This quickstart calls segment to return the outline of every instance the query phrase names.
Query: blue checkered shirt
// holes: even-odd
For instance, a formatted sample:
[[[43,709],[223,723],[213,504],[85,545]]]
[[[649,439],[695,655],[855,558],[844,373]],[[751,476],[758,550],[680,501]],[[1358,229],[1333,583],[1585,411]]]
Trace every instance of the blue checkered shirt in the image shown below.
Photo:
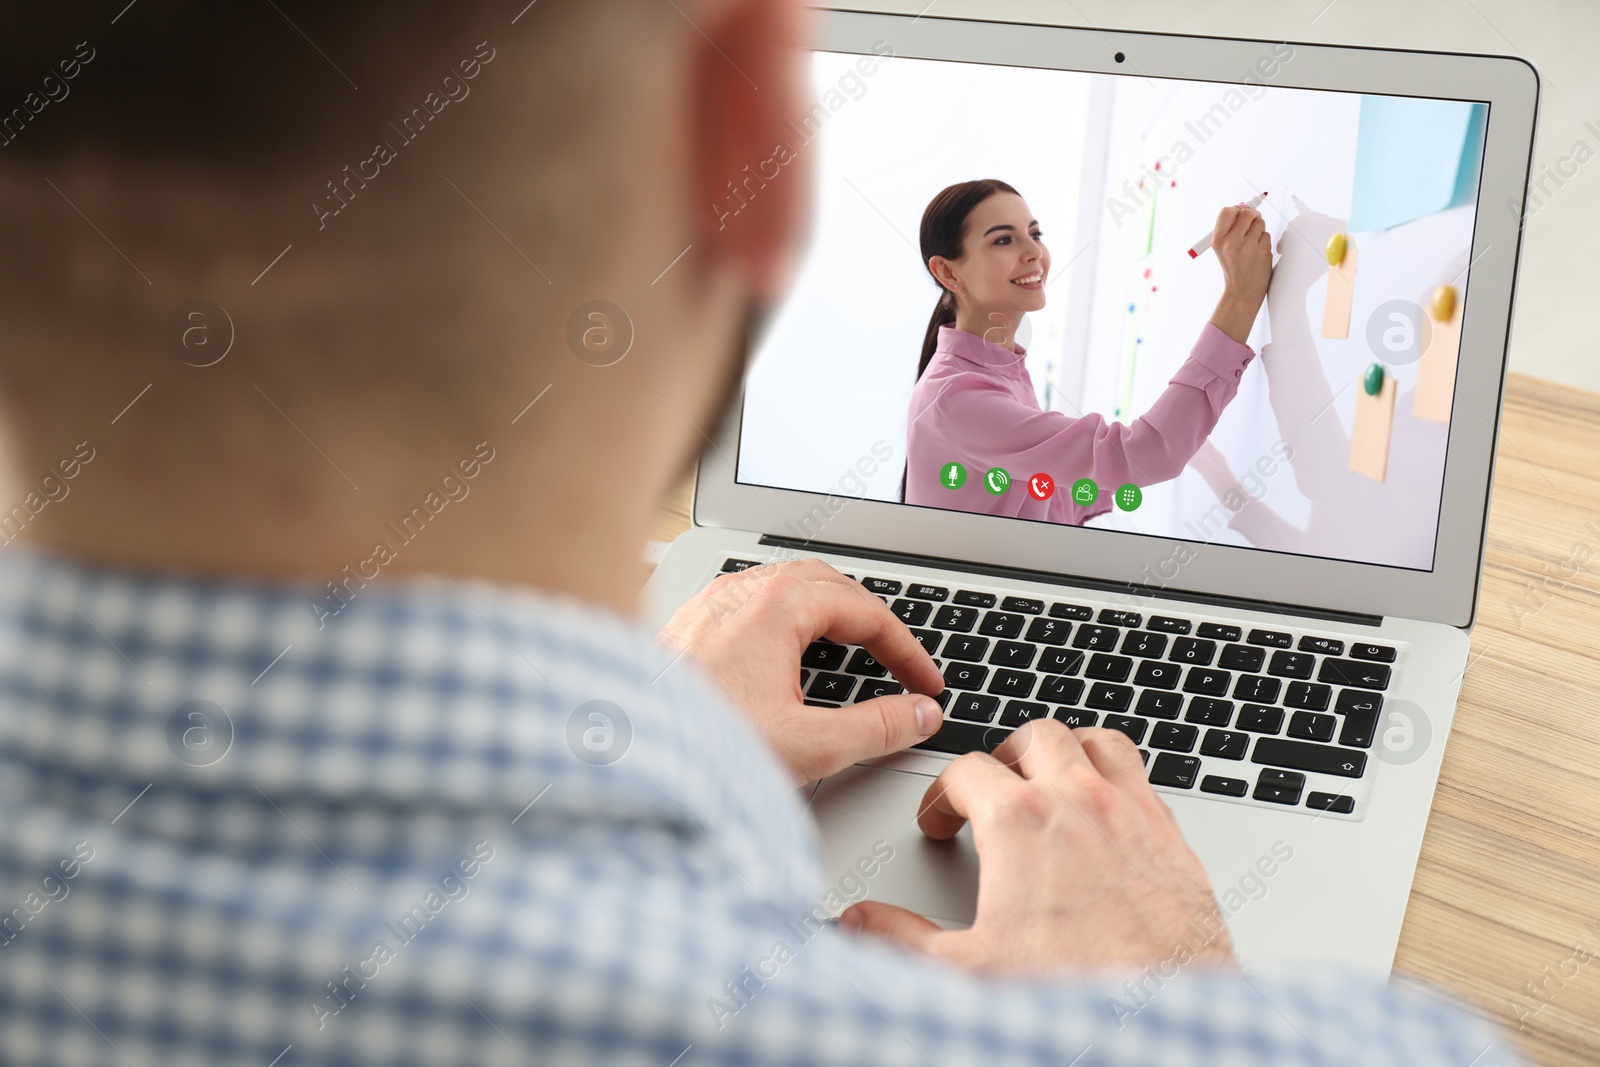
[[[702,1065],[1178,1065],[1486,1064],[1509,1061],[1471,1017],[1432,997],[1338,977],[1175,977],[1133,990],[1120,980],[1033,982],[986,980],[843,933],[820,920],[890,856],[863,857],[855,872],[823,872],[804,805],[752,728],[687,660],[674,662],[638,624],[569,599],[464,581],[379,579],[329,617],[325,590],[130,575],[8,548],[0,564],[0,1062],[9,1065],[288,1067],[309,1064]]]

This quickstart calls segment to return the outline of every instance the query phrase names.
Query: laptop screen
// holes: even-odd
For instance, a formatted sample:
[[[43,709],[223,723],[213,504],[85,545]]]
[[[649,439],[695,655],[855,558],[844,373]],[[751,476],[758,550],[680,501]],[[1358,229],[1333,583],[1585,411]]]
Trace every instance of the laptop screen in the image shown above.
[[[1433,567],[1488,104],[1305,89],[1273,84],[1294,68],[1294,46],[1268,43],[1234,84],[898,57],[883,43],[872,56],[819,51],[810,57],[816,107],[790,124],[788,141],[735,177],[715,211],[725,228],[804,155],[815,181],[812,231],[792,287],[751,352],[736,467],[739,483],[826,494],[829,504],[772,533],[824,541],[832,505],[860,499],[1427,571]],[[1271,285],[1252,322],[1247,260],[1208,247],[1220,208],[1254,203],[1272,244]]]

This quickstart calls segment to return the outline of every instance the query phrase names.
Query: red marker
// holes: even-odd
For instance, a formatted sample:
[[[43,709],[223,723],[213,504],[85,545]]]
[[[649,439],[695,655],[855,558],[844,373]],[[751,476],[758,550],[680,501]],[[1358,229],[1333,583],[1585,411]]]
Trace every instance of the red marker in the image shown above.
[[[1208,232],[1201,240],[1196,242],[1188,251],[1189,258],[1194,259],[1212,247],[1212,233]],[[1267,195],[1265,191],[1245,202],[1243,206],[1253,209],[1259,207]]]

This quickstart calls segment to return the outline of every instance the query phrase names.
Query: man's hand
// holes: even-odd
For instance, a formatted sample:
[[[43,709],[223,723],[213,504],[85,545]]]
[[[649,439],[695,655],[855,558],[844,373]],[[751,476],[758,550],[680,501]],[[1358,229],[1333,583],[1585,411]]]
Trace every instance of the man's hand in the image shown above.
[[[1045,975],[1173,960],[1177,965],[1234,966],[1231,942],[1202,865],[1185,842],[1169,809],[1151,787],[1137,747],[1121,732],[1091,728],[1071,730],[1055,720],[1038,720],[1021,727],[990,754],[971,752],[953,761],[928,790],[917,820],[926,836],[948,840],[970,821],[980,862],[976,920],[968,930],[946,931],[906,909],[871,901],[856,904],[842,915],[843,924],[976,971]]]
[[[929,655],[881,599],[820,560],[810,559],[759,567],[719,577],[677,611],[661,632],[658,642],[692,656],[752,718],[800,784],[827,776],[862,759],[897,752],[938,730],[943,712],[930,696],[943,690],[943,677]],[[805,706],[800,686],[800,657],[808,645],[821,636],[840,643],[863,645],[909,692],[881,697],[837,709]]]
[[[1210,321],[1237,342],[1244,345],[1267,292],[1272,275],[1272,244],[1260,212],[1242,205],[1222,208],[1214,228],[1213,249],[1224,274],[1225,290]]]

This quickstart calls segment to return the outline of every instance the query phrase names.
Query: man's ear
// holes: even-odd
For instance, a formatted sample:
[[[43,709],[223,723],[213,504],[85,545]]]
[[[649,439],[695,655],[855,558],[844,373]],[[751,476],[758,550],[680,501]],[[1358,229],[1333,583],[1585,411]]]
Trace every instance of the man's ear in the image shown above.
[[[696,241],[716,258],[731,263],[752,286],[751,298],[763,304],[775,301],[785,286],[806,216],[810,193],[810,150],[794,129],[808,109],[807,53],[809,18],[798,0],[730,0],[717,8],[714,18],[701,20],[691,61],[692,90],[690,122],[693,175],[691,217],[696,219]]]

